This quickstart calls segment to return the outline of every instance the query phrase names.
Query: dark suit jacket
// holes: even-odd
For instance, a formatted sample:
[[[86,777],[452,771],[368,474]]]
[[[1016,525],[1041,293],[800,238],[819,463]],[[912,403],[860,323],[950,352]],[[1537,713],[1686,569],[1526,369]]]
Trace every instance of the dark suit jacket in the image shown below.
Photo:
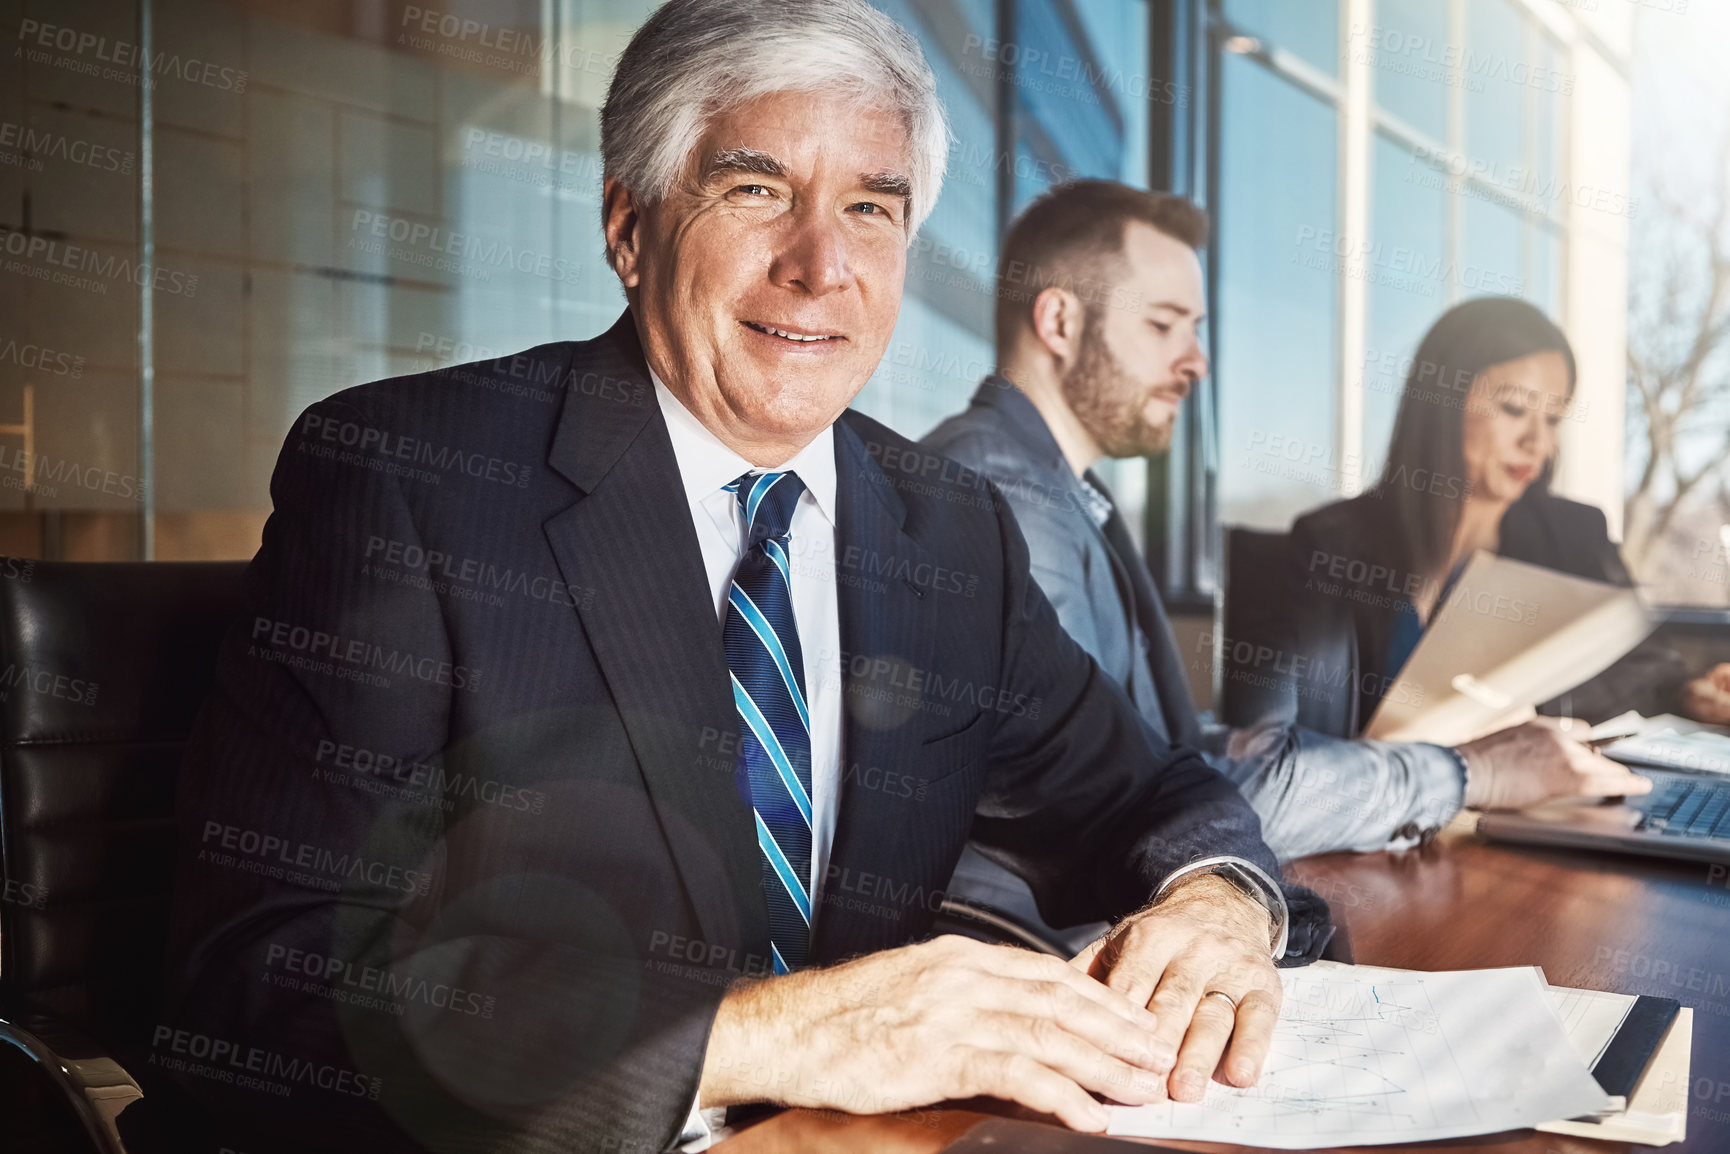
[[[1389,505],[1370,493],[1323,507],[1296,520],[1291,533],[1290,593],[1293,649],[1321,668],[1349,670],[1350,680],[1341,692],[1307,692],[1296,703],[1296,720],[1308,727],[1339,736],[1357,736],[1395,680],[1387,668],[1387,656],[1402,594],[1405,567],[1392,550],[1397,537]],[[1500,529],[1500,555],[1625,588],[1633,584],[1598,508],[1531,489],[1505,513]],[[1554,716],[1565,711],[1596,723],[1632,708],[1651,715],[1673,709],[1685,671],[1679,656],[1663,645],[1649,640],[1598,676],[1539,709]],[[1362,580],[1324,581],[1332,558],[1364,562]]]
[[[272,483],[275,510],[247,579],[251,616],[230,638],[184,771],[183,855],[170,961],[171,999],[157,1051],[193,1093],[291,1134],[310,1129],[318,1149],[652,1150],[672,1140],[694,1095],[710,1022],[729,981],[766,968],[767,923],[750,812],[735,778],[738,732],[722,642],[675,459],[629,314],[599,339],[353,388],[310,407],[286,442]],[[1065,634],[1029,574],[1027,551],[1009,513],[977,480],[863,416],[848,412],[836,425],[839,603],[846,707],[839,821],[814,927],[813,960],[826,963],[924,937],[970,834],[1025,878],[1059,925],[1129,913],[1168,872],[1203,855],[1233,853],[1277,869],[1240,794],[1193,753],[1152,743],[1128,701]]]
[[[1110,491],[1090,470],[1085,483],[1075,474],[1035,406],[1010,380],[992,375],[982,382],[965,410],[946,419],[922,439],[921,444],[980,471],[1008,500],[1029,546],[1032,572],[1070,634],[1127,693],[1156,732],[1181,745],[1196,746],[1202,738],[1183,660],[1161,598],[1118,510],[1101,527],[1089,510],[1089,487],[1103,495]]]

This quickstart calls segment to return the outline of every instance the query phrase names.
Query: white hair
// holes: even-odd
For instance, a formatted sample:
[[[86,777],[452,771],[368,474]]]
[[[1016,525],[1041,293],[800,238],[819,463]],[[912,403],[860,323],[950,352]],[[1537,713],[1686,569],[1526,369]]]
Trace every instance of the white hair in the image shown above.
[[[604,172],[650,203],[662,201],[681,177],[711,118],[759,97],[785,91],[838,91],[898,114],[906,128],[911,154],[908,242],[935,205],[947,163],[950,131],[932,72],[914,38],[896,22],[863,0],[668,0],[640,27],[621,56],[601,112],[601,148]]]

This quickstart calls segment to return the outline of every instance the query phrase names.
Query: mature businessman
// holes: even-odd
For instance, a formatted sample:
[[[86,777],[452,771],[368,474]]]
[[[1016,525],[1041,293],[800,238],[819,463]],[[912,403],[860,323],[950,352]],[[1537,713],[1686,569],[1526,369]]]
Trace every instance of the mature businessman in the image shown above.
[[[757,1101],[878,1112],[982,1093],[1015,1100],[1088,1130],[1104,1126],[1099,1100],[1198,1099],[1210,1078],[1255,1082],[1281,1001],[1274,958],[1313,950],[1326,909],[1307,891],[1281,887],[1251,808],[1198,756],[1160,740],[1068,635],[1035,585],[1013,517],[986,487],[847,407],[880,360],[898,313],[910,239],[937,197],[948,137],[933,78],[910,35],[861,0],[675,0],[654,13],[623,53],[602,114],[605,252],[630,307],[600,338],[351,389],[312,406],[294,425],[272,481],[275,510],[248,576],[249,616],[231,638],[186,768],[172,994],[157,1047],[192,1093],[324,1149],[659,1150],[713,1108]],[[952,937],[923,940],[968,835],[1026,880],[1054,924],[1116,919],[1116,932],[1072,963]]]
[[[1279,720],[1241,729],[1200,722],[1163,602],[1107,488],[1092,468],[1102,459],[1143,457],[1167,448],[1178,407],[1209,368],[1201,334],[1207,308],[1197,250],[1207,241],[1207,215],[1183,198],[1092,179],[1056,186],[1026,209],[1005,239],[996,315],[998,372],[980,385],[967,409],[940,424],[922,443],[990,477],[1011,504],[1029,545],[1032,571],[1068,631],[1130,695],[1151,726],[1177,743],[1197,748],[1243,790],[1262,818],[1265,837],[1282,858],[1345,849],[1365,851],[1407,847],[1432,835],[1462,807],[1522,806],[1553,796],[1645,792],[1648,783],[1569,738],[1548,721],[1514,727],[1453,749],[1431,744],[1337,740]],[[956,879],[956,889],[1037,919],[1024,886],[970,850]]]

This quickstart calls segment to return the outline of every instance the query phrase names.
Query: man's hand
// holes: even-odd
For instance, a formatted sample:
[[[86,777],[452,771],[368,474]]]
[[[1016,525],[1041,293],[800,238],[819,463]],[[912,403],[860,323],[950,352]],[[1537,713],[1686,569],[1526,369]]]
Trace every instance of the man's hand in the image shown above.
[[[891,1112],[951,1099],[986,1095],[1007,1099],[1055,1116],[1077,1130],[1103,1131],[1107,1115],[1092,1093],[1133,1105],[1160,1100],[1176,1052],[1156,1031],[1154,1014],[1056,958],[949,935],[836,966],[736,984],[722,1001],[710,1036],[699,1095],[703,1107],[762,1102],[867,1113]]]
[[[1705,675],[1690,681],[1684,686],[1682,708],[1684,713],[1694,720],[1713,725],[1730,725],[1730,664],[1719,664]]]
[[[1469,765],[1469,783],[1464,801],[1467,807],[1481,809],[1514,809],[1527,807],[1552,798],[1640,795],[1650,792],[1652,783],[1585,746],[1589,726],[1581,721],[1543,717],[1459,746]]]
[[[1156,1014],[1158,1038],[1177,1049],[1177,1059],[1167,1082],[1171,1099],[1194,1103],[1204,1096],[1210,1076],[1240,1088],[1254,1084],[1261,1075],[1284,993],[1270,954],[1270,916],[1260,904],[1220,877],[1203,874],[1180,883],[1156,904],[1127,919],[1071,961],[1138,1005],[1146,1005]]]

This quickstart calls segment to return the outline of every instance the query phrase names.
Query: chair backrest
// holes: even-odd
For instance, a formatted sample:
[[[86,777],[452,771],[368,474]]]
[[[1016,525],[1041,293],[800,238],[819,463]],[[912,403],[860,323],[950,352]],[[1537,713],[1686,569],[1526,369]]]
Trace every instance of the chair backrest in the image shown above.
[[[1226,572],[1218,713],[1220,720],[1231,726],[1244,726],[1271,719],[1293,720],[1297,712],[1297,690],[1289,675],[1290,657],[1280,651],[1292,634],[1288,617],[1300,608],[1291,603],[1289,580],[1289,537],[1286,533],[1237,528],[1225,529]]]
[[[11,1012],[47,1012],[105,1042],[121,1043],[147,1026],[157,1004],[174,869],[175,790],[184,744],[213,678],[219,642],[242,611],[242,563],[63,563],[0,558],[0,1002]]]

